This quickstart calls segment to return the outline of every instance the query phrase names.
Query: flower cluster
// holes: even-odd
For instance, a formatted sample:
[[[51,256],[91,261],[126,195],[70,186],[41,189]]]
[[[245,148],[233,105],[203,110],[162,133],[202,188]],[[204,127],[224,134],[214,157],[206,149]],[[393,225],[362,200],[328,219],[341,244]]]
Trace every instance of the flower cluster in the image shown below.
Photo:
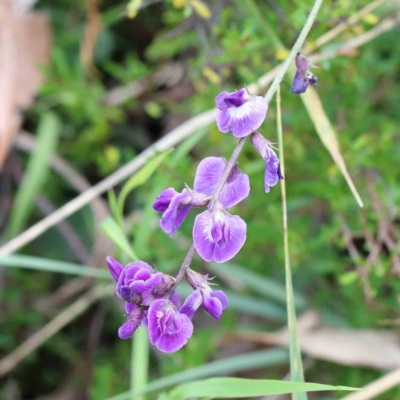
[[[193,325],[191,320],[198,308],[202,305],[204,309],[217,319],[221,317],[223,309],[227,308],[228,302],[226,295],[221,291],[212,291],[207,276],[203,276],[189,269],[187,273],[187,279],[195,291],[187,298],[182,306],[179,295],[171,290],[175,282],[174,278],[159,272],[155,272],[151,266],[142,261],[130,263],[124,267],[117,261],[111,257],[107,257],[107,262],[110,272],[116,283],[116,295],[125,301],[126,320],[118,330],[118,334],[121,339],[129,339],[141,324],[148,327],[149,338],[151,343],[161,351],[169,353],[177,351],[185,345],[193,332]]]
[[[283,178],[280,168],[280,162],[271,143],[257,131],[265,119],[268,107],[263,96],[250,96],[244,88],[231,93],[224,91],[216,97],[217,114],[216,120],[219,130],[224,133],[230,132],[236,137],[241,138],[230,160],[217,157],[207,157],[200,162],[197,168],[192,188],[187,185],[179,192],[170,187],[161,192],[153,204],[154,211],[162,212],[160,224],[162,230],[172,237],[185,220],[192,208],[205,208],[196,216],[192,232],[193,244],[186,257],[177,278],[156,271],[149,265],[142,261],[133,262],[124,267],[111,257],[107,257],[107,263],[112,276],[116,282],[116,295],[125,301],[126,320],[117,332],[122,339],[129,339],[141,324],[148,327],[149,341],[160,350],[166,352],[173,352],[182,348],[193,333],[192,318],[201,306],[215,318],[219,319],[228,305],[228,298],[222,290],[213,290],[209,278],[194,271],[189,267],[195,250],[204,261],[222,263],[232,259],[245,244],[247,225],[241,217],[230,212],[230,208],[244,200],[250,193],[249,177],[239,169],[237,159],[245,140],[249,137],[254,148],[265,161],[264,188],[267,193]],[[307,71],[311,65],[304,56],[298,55],[296,59],[297,70],[291,91],[297,93],[303,93],[309,85],[316,85],[316,78]],[[175,290],[184,276],[194,290],[182,304]]]

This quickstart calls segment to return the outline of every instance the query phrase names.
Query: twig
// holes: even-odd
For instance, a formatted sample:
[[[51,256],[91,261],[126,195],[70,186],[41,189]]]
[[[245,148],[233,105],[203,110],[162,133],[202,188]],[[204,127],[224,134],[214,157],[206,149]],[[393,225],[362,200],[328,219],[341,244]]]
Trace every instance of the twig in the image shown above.
[[[341,400],[367,400],[376,399],[378,395],[383,393],[400,384],[400,369],[396,369],[364,387],[364,391],[356,392],[342,398]]]
[[[32,241],[57,223],[75,212],[97,197],[105,192],[124,179],[130,176],[146,163],[157,151],[163,151],[174,146],[197,130],[207,126],[214,121],[215,109],[211,109],[191,119],[174,129],[161,139],[145,150],[133,160],[99,183],[81,195],[71,201],[59,209],[54,213],[40,221],[0,248],[0,255],[6,255],[11,254]],[[364,44],[392,28],[398,23],[396,19],[387,19],[373,29],[375,34],[370,36],[369,32],[363,34],[358,37],[357,43],[354,43],[352,49]],[[282,66],[281,64],[260,78],[257,83],[248,86],[250,91],[254,91],[259,87],[265,87],[272,81]],[[314,62],[332,58],[340,53],[341,49],[322,53],[310,57]]]
[[[75,318],[84,312],[92,304],[101,298],[110,295],[115,292],[113,285],[103,285],[94,288],[65,309],[60,313],[51,321],[31,336],[17,348],[1,360],[0,361],[0,377],[4,376],[17,366],[25,357],[34,351],[44,343],[48,339],[60,330]]]

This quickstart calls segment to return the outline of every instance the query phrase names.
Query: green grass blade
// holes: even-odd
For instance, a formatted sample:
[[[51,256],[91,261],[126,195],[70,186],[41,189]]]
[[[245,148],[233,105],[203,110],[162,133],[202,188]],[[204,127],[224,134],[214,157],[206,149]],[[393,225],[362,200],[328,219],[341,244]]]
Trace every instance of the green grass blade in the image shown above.
[[[283,223],[285,267],[287,307],[288,327],[289,335],[290,365],[291,379],[294,381],[304,382],[304,376],[302,364],[301,353],[298,340],[296,314],[292,282],[292,278],[290,264],[290,259],[288,233],[287,213],[286,194],[286,187],[284,178],[281,182],[282,204]],[[280,88],[278,85],[277,96],[277,126],[281,171],[283,176],[285,176],[285,168],[284,157],[283,138],[282,125]],[[307,400],[307,396],[305,392],[293,392],[292,399],[295,400]]]
[[[203,378],[211,376],[236,373],[236,372],[245,371],[257,368],[278,365],[285,365],[288,361],[288,355],[286,350],[282,349],[273,349],[247,353],[242,355],[231,357],[213,362],[156,380],[151,382],[142,389],[133,393],[129,391],[106,400],[129,400],[141,394],[164,389],[171,386],[195,379]]]
[[[35,149],[29,159],[23,180],[16,195],[10,218],[7,234],[9,238],[15,237],[23,228],[29,216],[34,205],[35,199],[40,192],[45,181],[48,172],[50,159],[56,149],[59,137],[61,124],[57,116],[51,112],[47,112],[41,117],[37,132],[37,140]]]
[[[138,260],[138,258],[134,252],[127,239],[122,229],[118,224],[112,217],[109,217],[101,223],[101,228],[108,238],[129,256],[133,261]]]
[[[173,389],[169,394],[170,400],[184,400],[191,397],[223,398],[237,398],[250,397],[296,393],[303,391],[325,391],[348,390],[358,390],[356,389],[338,386],[326,385],[314,383],[308,383],[274,380],[263,380],[236,378],[212,378],[210,379],[192,382],[181,385]]]
[[[0,265],[7,267],[22,268],[43,271],[76,275],[105,279],[112,279],[110,273],[106,270],[99,269],[94,267],[85,266],[77,264],[36,257],[20,255],[12,255],[8,256],[0,256]]]

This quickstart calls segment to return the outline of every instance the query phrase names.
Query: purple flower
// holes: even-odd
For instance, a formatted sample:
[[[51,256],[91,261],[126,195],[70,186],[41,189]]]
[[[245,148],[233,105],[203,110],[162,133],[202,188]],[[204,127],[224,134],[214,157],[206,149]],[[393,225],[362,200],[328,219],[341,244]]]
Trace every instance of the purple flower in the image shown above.
[[[131,338],[136,330],[139,326],[142,320],[143,316],[143,310],[135,304],[131,304],[127,303],[126,308],[127,315],[127,319],[125,323],[118,329],[118,334],[120,338],[125,340]]]
[[[255,149],[262,157],[265,161],[266,164],[264,178],[264,188],[266,193],[270,192],[270,187],[275,186],[280,179],[283,179],[280,169],[280,162],[278,158],[272,148],[270,142],[257,132],[254,132],[251,136],[251,141]]]
[[[132,289],[131,284],[137,279],[136,274],[141,277],[144,273],[147,274],[151,274],[153,271],[152,267],[146,263],[142,261],[136,261],[138,262],[128,263],[119,276],[116,287],[116,293],[118,297],[126,301],[130,301],[126,298],[131,296]]]
[[[231,259],[237,254],[244,244],[246,239],[246,223],[238,216],[233,216],[228,213],[219,202],[215,202],[213,210],[204,211],[196,217],[193,229],[193,239],[196,250],[203,259],[208,262],[213,259],[218,263],[222,263]]]
[[[309,69],[310,67],[314,67],[302,53],[298,53],[295,60],[296,66],[296,71],[293,82],[291,87],[290,92],[298,94],[301,94],[305,92],[309,85],[313,86],[317,86],[317,77],[310,72]]]
[[[187,280],[189,283],[195,290],[192,294],[188,296],[180,310],[180,312],[186,314],[191,320],[201,304],[203,308],[215,318],[218,319],[222,316],[222,311],[228,307],[228,299],[225,293],[219,289],[215,291],[211,289],[210,284],[208,284],[208,276],[203,276],[190,269],[189,268],[187,275]]]
[[[153,208],[158,211],[164,211],[160,223],[161,228],[172,237],[176,231],[184,221],[192,207],[201,207],[207,205],[210,199],[208,195],[191,190],[188,188],[184,189],[181,193],[176,192],[173,188],[168,188],[159,195],[153,205]]]
[[[213,195],[222,177],[227,161],[222,158],[216,157],[207,157],[200,162],[197,168],[194,183],[194,190],[211,196]],[[247,175],[241,172],[236,164],[232,169],[224,186],[221,192],[219,199],[220,202],[224,207],[229,208],[237,204],[249,195],[250,189],[249,179]]]
[[[268,106],[263,97],[261,96],[250,96],[245,89],[241,89],[231,94],[225,91],[219,94],[215,99],[217,108],[217,121],[218,129],[224,133],[231,131],[235,137],[244,137],[260,127],[266,116]]]
[[[161,351],[168,353],[175,352],[184,346],[192,335],[193,331],[193,324],[188,316],[180,313],[170,301],[165,299],[160,299],[153,301],[149,308],[148,315],[148,327],[150,342],[154,345]]]
[[[167,210],[173,198],[174,197],[179,193],[172,188],[166,188],[156,199],[156,200],[153,205],[154,210],[163,212]]]

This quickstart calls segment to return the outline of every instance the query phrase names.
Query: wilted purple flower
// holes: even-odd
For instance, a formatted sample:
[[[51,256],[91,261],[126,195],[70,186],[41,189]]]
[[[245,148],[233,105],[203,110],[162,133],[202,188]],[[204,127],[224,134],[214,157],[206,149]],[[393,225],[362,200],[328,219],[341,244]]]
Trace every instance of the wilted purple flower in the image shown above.
[[[170,301],[165,299],[153,300],[149,308],[148,315],[148,327],[150,342],[154,345],[161,351],[168,353],[175,352],[184,346],[192,335],[193,331],[193,324],[188,316],[180,313]]]
[[[164,211],[160,223],[161,228],[172,237],[176,231],[184,221],[192,207],[201,207],[207,205],[210,199],[208,195],[191,190],[188,188],[183,189],[181,193],[176,192],[173,188],[168,188],[159,195],[153,205],[153,208],[158,211]]]
[[[219,157],[207,157],[200,162],[197,168],[194,183],[194,190],[211,196],[213,195],[222,177],[227,161]],[[224,207],[229,208],[237,204],[249,195],[250,189],[249,179],[248,176],[240,171],[237,164],[235,164],[231,171],[219,197],[219,201]]]
[[[217,125],[219,130],[224,133],[231,131],[234,136],[239,137],[244,137],[260,127],[266,116],[268,106],[263,97],[261,96],[250,96],[244,88],[232,93],[224,91],[215,98],[217,109]]]
[[[143,316],[143,309],[137,306],[138,305],[126,303],[127,321],[118,329],[118,334],[121,339],[127,339],[131,338],[136,330],[139,326],[142,320]]]
[[[305,92],[309,85],[313,86],[317,86],[317,77],[310,72],[309,69],[310,67],[314,67],[302,53],[298,53],[295,60],[296,66],[296,71],[293,82],[291,87],[290,92],[298,94],[301,94]]]
[[[208,276],[203,276],[194,271],[189,269],[187,273],[187,281],[195,290],[185,301],[180,310],[180,312],[186,314],[192,319],[199,306],[203,304],[203,308],[215,318],[218,319],[222,316],[222,311],[228,307],[228,299],[225,293],[220,290],[212,290],[210,286]]]
[[[218,263],[222,263],[231,259],[237,254],[244,244],[246,239],[246,223],[238,216],[233,216],[229,214],[219,202],[215,202],[212,210],[205,211],[196,217],[193,229],[193,239],[196,250],[203,259],[208,262],[213,259]]]
[[[278,180],[283,179],[280,169],[280,162],[278,158],[272,148],[270,142],[257,132],[254,132],[251,136],[251,141],[255,149],[262,157],[265,161],[266,164],[264,178],[264,188],[266,193],[270,192],[270,188],[277,184]]]

